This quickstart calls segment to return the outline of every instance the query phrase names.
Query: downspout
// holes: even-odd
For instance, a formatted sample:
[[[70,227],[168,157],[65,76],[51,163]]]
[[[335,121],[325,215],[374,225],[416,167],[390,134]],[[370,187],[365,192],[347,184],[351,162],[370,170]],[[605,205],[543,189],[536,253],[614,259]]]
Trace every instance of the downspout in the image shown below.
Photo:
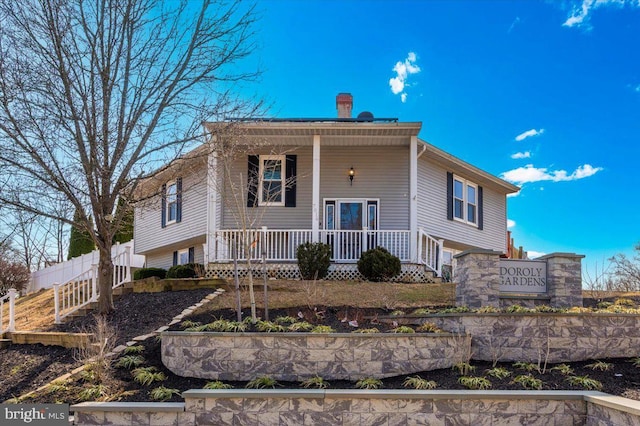
[[[427,148],[426,142],[425,144],[423,144],[422,150],[419,154],[418,152],[417,159],[418,159],[426,152]]]

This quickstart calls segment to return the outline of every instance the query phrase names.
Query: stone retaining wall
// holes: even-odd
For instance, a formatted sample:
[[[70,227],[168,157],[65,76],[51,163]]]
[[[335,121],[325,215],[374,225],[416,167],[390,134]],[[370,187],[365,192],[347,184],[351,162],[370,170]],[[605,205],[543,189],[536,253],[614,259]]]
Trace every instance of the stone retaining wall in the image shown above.
[[[385,334],[381,333],[367,334],[342,333],[326,334],[302,333],[280,333],[276,334],[256,333],[169,332],[163,332],[162,337],[162,360],[165,366],[177,375],[211,379],[239,381],[251,380],[259,376],[270,375],[278,380],[297,381],[318,375],[328,380],[357,380],[367,377],[381,378],[416,372],[450,367],[461,360],[456,360],[459,354],[468,352],[469,338],[448,333],[428,334]]]
[[[493,425],[498,424],[616,426],[640,424],[640,402],[596,392],[548,391],[421,391],[295,390],[259,390],[190,390],[183,393],[185,404],[164,403],[84,403],[72,406],[76,425],[121,424],[151,425],[168,424],[185,426],[200,425],[360,425],[367,426],[380,424],[397,425],[427,424],[432,425]]]
[[[418,317],[392,317],[399,323],[419,324],[430,322],[449,332],[471,334],[473,359],[492,361],[497,358],[501,361],[513,361],[536,362],[542,357],[543,362],[548,353],[549,363],[580,361],[594,359],[640,356],[640,315],[599,313],[567,314],[448,314]]]

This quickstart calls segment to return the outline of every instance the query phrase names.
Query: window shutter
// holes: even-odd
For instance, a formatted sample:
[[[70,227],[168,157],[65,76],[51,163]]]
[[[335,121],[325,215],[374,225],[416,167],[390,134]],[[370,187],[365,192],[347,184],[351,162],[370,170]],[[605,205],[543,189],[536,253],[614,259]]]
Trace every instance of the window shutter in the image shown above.
[[[176,221],[177,223],[181,222],[182,214],[182,179],[183,178],[180,177],[176,178]]]
[[[189,247],[188,252],[188,263],[195,263],[195,259],[194,261],[195,255],[195,251],[194,247]]]
[[[175,251],[173,253],[173,266],[179,265],[178,264],[178,253],[179,252]]]
[[[479,186],[478,187],[478,228],[479,230],[483,230],[483,187]]]
[[[161,227],[164,228],[166,227],[166,184],[163,184],[161,190]]]
[[[453,173],[449,172],[447,172],[447,219],[449,220],[453,220]]]
[[[247,200],[247,208],[256,207],[257,205],[258,186],[259,180],[259,155],[248,155],[248,172],[247,183],[248,187]]]
[[[285,176],[286,181],[285,194],[285,207],[296,207],[296,187],[297,165],[297,155],[286,155]]]

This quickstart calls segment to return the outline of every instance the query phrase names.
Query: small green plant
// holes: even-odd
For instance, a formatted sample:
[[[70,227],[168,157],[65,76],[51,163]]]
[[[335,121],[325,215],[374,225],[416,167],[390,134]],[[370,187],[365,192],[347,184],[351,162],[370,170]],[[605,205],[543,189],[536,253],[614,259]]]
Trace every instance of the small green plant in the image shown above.
[[[604,301],[597,303],[597,305],[596,305],[598,309],[606,310],[607,309],[613,305],[613,303],[608,301]]]
[[[273,321],[277,324],[284,325],[289,325],[294,323],[297,322],[297,318],[290,316],[279,316]]]
[[[297,247],[296,255],[301,276],[305,280],[311,280],[322,279],[326,277],[330,265],[331,253],[331,245],[319,242],[315,243],[307,242]]]
[[[417,316],[424,315],[428,315],[433,313],[434,312],[432,309],[426,308],[418,308],[411,312],[411,315],[415,315]]]
[[[635,302],[633,300],[625,298],[616,298],[613,304],[615,305],[628,307],[632,308],[636,306]]]
[[[210,331],[210,324],[203,324],[201,325],[197,325],[189,327],[184,329],[184,331],[191,332],[201,332]],[[197,324],[199,323],[194,323]]]
[[[142,356],[138,355],[125,355],[120,357],[114,365],[118,368],[123,368],[130,369],[138,367],[143,364],[144,364],[145,360]]]
[[[459,383],[469,389],[474,390],[486,390],[491,388],[492,386],[491,382],[487,379],[483,377],[463,376],[458,379]]]
[[[425,322],[418,327],[417,326],[416,331],[426,333],[441,333],[444,331],[438,327],[434,324],[429,322]]]
[[[206,383],[204,387],[204,389],[231,389],[232,387],[231,385],[223,382],[219,380],[214,380],[216,381],[211,381]]]
[[[314,327],[311,323],[304,321],[300,321],[302,322],[296,322],[292,324],[287,327],[287,330],[293,332],[303,332],[310,331]]]
[[[190,320],[185,320],[180,323],[180,326],[184,329],[197,327],[201,325],[201,323]]]
[[[524,370],[528,372],[537,371],[539,367],[535,364],[530,362],[515,362],[512,367],[519,369]]]
[[[551,368],[551,371],[557,371],[563,375],[570,375],[574,373],[574,371],[569,365],[565,364],[560,364]]]
[[[363,329],[360,329],[352,331],[352,333],[370,334],[371,333],[378,333],[380,332],[379,329],[375,328],[367,328]]]
[[[316,325],[311,331],[311,333],[334,333],[335,331],[332,327],[325,325]]]
[[[456,313],[466,313],[470,312],[470,308],[466,306],[455,306],[457,307],[445,308],[439,311],[439,313],[443,314]]]
[[[497,313],[501,312],[501,309],[496,307],[487,305],[480,308],[474,310],[474,312],[479,313]]]
[[[536,310],[521,306],[521,305],[516,304],[508,307],[504,310],[508,313],[529,313],[536,312]]]
[[[504,368],[500,367],[495,367],[490,369],[486,370],[486,375],[499,379],[504,379],[510,376],[511,372]]]
[[[68,391],[70,387],[69,382],[68,382],[64,380],[58,380],[51,382],[47,387],[47,391],[50,395],[51,394],[59,392],[63,392]]]
[[[640,357],[635,357],[637,358],[632,358],[630,361],[634,366],[640,368]]]
[[[557,308],[552,307],[545,305],[539,305],[534,308],[535,311],[541,313],[556,313],[560,310]]]
[[[406,326],[399,326],[391,330],[392,333],[403,333],[410,334],[415,333],[415,331],[412,327]]]
[[[160,268],[142,268],[134,271],[133,276],[133,280],[138,280],[151,277],[157,277],[161,279],[165,278],[167,274],[167,270]]]
[[[602,390],[602,383],[597,380],[591,378],[587,375],[583,376],[570,376],[566,378],[570,385],[580,387],[586,390]]]
[[[419,376],[415,376],[411,377],[407,377],[403,383],[404,388],[410,388],[418,390],[431,390],[437,388],[437,383],[434,381],[425,379]]]
[[[385,281],[397,275],[401,272],[401,264],[400,259],[392,254],[383,247],[376,247],[378,248],[370,249],[363,253],[357,263],[358,270],[367,280],[376,282]]]
[[[512,383],[519,384],[525,389],[530,390],[538,390],[542,389],[543,385],[543,381],[534,377],[530,374],[526,374],[524,375],[518,375],[513,379]]]
[[[166,375],[162,372],[157,371],[157,368],[153,367],[142,367],[134,369],[132,373],[135,381],[143,386],[147,386],[157,381],[162,381],[166,380]]]
[[[143,345],[134,345],[126,347],[123,351],[124,355],[130,355],[141,354],[144,352],[145,348]]]
[[[262,376],[254,379],[250,381],[246,384],[246,388],[257,389],[274,388],[280,384],[275,379],[270,376]]]
[[[330,384],[321,377],[316,375],[317,376],[311,377],[302,381],[301,384],[304,388],[309,388],[326,389]]]
[[[453,370],[457,371],[459,375],[466,376],[470,373],[474,372],[476,369],[476,367],[471,365],[467,362],[459,362],[455,364],[454,364],[452,368]]]
[[[227,327],[226,331],[229,332],[233,332],[237,333],[246,331],[246,330],[248,326],[243,322],[234,321],[230,321],[227,323]]]
[[[78,399],[82,401],[94,401],[107,395],[107,389],[105,385],[99,384],[94,384],[83,388],[78,394]]]
[[[390,313],[391,316],[404,316],[405,314],[405,312],[401,310],[395,310]]]
[[[359,389],[369,389],[367,390],[377,389],[381,388],[383,386],[383,382],[379,379],[369,377],[358,380],[355,385],[355,387]]]
[[[604,371],[608,371],[612,369],[613,369],[614,365],[611,363],[607,363],[607,362],[599,360],[595,362],[584,366],[593,370]]]
[[[259,331],[264,332],[286,332],[287,330],[285,326],[269,321],[259,321],[256,323],[256,327]]]
[[[180,396],[180,392],[178,389],[163,387],[165,386],[160,386],[153,389],[149,392],[151,399],[158,401],[166,401],[170,399],[174,395]]]

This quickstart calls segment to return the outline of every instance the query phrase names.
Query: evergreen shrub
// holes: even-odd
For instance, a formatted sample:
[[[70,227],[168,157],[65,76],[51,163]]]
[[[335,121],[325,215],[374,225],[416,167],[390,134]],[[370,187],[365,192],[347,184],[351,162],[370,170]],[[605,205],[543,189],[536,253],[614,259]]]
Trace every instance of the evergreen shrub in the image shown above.
[[[204,267],[202,264],[192,263],[186,264],[173,266],[167,271],[166,278],[194,278],[198,277],[200,272],[203,271]]]
[[[167,270],[160,268],[142,268],[134,271],[133,276],[133,280],[138,280],[150,277],[157,277],[161,279],[165,278],[167,274]]]
[[[390,253],[384,247],[376,247],[378,248],[371,249],[363,253],[357,263],[358,270],[367,280],[376,282],[388,280],[401,272],[401,266],[400,259]]]
[[[319,242],[315,243],[308,242],[298,246],[296,254],[301,277],[306,280],[317,279],[322,279],[327,276],[330,263],[331,253],[331,245]]]

